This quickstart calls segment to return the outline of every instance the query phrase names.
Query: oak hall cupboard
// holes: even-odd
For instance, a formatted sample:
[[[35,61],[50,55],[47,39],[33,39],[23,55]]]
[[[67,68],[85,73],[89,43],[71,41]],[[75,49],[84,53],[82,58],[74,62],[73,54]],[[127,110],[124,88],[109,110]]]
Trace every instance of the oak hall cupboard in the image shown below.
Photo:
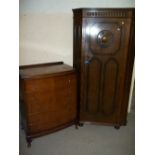
[[[73,32],[73,67],[77,70],[78,76],[78,103],[80,103],[79,110],[79,115],[78,115],[80,122],[89,122],[102,123],[108,125],[112,125],[118,128],[122,125],[125,125],[127,121],[127,113],[128,101],[132,71],[134,56],[134,9],[114,9],[92,8],[80,8],[78,9],[73,9],[73,15],[74,13],[73,21],[74,25]]]

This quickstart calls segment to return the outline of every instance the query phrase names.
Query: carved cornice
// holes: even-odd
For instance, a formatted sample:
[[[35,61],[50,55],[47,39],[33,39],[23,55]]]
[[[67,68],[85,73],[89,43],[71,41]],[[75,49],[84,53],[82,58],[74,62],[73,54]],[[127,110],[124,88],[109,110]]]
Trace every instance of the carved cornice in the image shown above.
[[[105,8],[107,9],[74,9],[73,11],[75,16],[78,15],[79,17],[79,14],[82,19],[82,17],[89,18],[97,17],[100,18],[102,17],[107,18],[105,17],[110,18],[123,18],[132,17],[133,15],[133,10],[135,9],[130,8],[132,9],[109,9]]]
[[[84,16],[89,17],[109,17],[107,18],[112,17],[127,17],[127,12],[123,11],[97,11],[99,12],[94,11],[90,11],[86,13],[85,12]]]

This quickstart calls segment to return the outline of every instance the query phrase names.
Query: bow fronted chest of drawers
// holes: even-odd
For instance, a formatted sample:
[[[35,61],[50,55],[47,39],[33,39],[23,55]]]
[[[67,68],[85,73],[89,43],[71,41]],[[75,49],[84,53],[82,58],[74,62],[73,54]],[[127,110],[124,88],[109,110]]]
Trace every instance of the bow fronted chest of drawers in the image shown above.
[[[26,138],[29,145],[33,138],[52,132],[56,131],[76,123],[77,105],[77,83],[75,70],[71,67],[60,62],[61,63],[53,63],[33,65],[24,66],[20,66],[20,106],[22,125],[26,133]]]

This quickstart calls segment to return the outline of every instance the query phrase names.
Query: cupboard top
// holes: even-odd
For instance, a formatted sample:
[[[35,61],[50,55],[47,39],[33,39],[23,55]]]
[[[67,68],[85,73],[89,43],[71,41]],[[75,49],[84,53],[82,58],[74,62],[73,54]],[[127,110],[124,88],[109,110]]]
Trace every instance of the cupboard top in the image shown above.
[[[57,62],[55,63],[48,63],[40,64],[30,65],[20,66],[19,69],[20,78],[24,79],[31,78],[35,78],[46,77],[56,75],[66,74],[75,72],[75,71],[71,66],[64,64],[62,63],[64,62]]]

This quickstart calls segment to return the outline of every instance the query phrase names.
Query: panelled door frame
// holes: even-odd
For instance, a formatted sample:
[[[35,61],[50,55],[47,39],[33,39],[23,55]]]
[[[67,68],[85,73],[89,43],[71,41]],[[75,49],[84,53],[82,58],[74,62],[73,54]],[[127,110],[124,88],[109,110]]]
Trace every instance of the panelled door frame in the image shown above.
[[[118,52],[125,52],[125,53],[122,58],[119,54],[118,59],[122,59],[123,63],[123,64],[120,65],[124,67],[121,69],[125,74],[125,70],[126,66],[125,66],[127,59],[127,53],[128,51],[126,46],[128,45],[129,41],[129,36],[131,21],[131,19],[122,18],[116,19],[111,18],[109,19],[104,19],[98,18],[92,19],[94,18],[88,18],[90,19],[85,18],[84,20],[83,18],[82,40],[82,55],[81,74],[82,72],[81,79],[82,85],[81,90],[82,94],[81,99],[81,120],[88,120],[88,121],[92,119],[92,117],[95,122],[103,122],[101,121],[108,122],[111,118],[112,122],[110,123],[117,122],[120,113],[120,109],[118,108],[122,103],[121,97],[123,89],[123,78],[122,81],[121,88],[120,88],[120,84],[118,84],[116,89],[122,89],[119,95],[117,95],[116,91],[115,89],[115,93],[114,98],[118,96],[116,100],[120,102],[116,103],[115,104],[114,111],[112,112],[116,113],[111,117],[110,115],[108,120],[108,118],[105,114],[101,114],[100,107],[99,105],[101,105],[101,101],[98,101],[98,105],[97,112],[91,115],[88,110],[88,104],[86,104],[88,101],[88,96],[89,90],[91,86],[88,83],[89,78],[88,73],[91,70],[89,66],[94,59],[97,62],[98,60],[98,64],[100,69],[101,75],[98,80],[102,81],[99,86],[98,92],[100,96],[98,100],[103,100],[102,97],[102,91],[100,91],[103,86],[104,83],[105,85],[105,70],[107,73],[107,69],[105,69],[110,61],[117,66],[116,69],[117,70],[116,74],[119,74],[120,67],[118,62],[117,60],[117,56],[116,56]],[[89,28],[93,27],[95,21],[95,25],[96,24],[100,23],[104,25],[105,23],[116,24],[116,31],[121,32],[120,41],[120,47],[118,46],[117,50],[116,50],[112,52],[107,50],[107,53],[101,54],[103,53],[94,53],[90,46],[90,39],[89,34],[92,30],[89,32]],[[110,41],[110,33],[104,34],[107,31],[103,29],[98,32],[97,31],[98,37],[101,33],[103,39],[104,35],[108,35]],[[100,45],[102,52],[104,52],[107,47]],[[117,75],[115,86],[116,88],[116,85],[118,78],[122,78]],[[110,46],[114,43],[111,40],[110,44],[106,46]],[[97,119],[96,114],[101,118],[102,116],[102,119]],[[99,45],[100,42],[99,42],[94,43]],[[88,79],[85,82],[84,79]],[[95,59],[94,56],[95,54],[96,54]],[[103,66],[102,62],[103,64],[104,62],[104,68]],[[111,52],[110,55],[108,52]],[[95,29],[94,32],[92,33],[95,33]],[[93,117],[94,114],[94,119]],[[96,64],[97,67],[97,63]]]

